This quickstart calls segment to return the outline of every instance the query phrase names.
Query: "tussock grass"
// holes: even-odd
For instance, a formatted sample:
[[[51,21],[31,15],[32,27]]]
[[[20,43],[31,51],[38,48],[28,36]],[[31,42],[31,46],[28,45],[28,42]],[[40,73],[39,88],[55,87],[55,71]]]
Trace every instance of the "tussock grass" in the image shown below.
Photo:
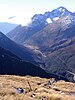
[[[0,75],[0,100],[75,100],[75,96],[73,95],[72,96],[72,92],[74,94],[75,90],[75,84],[73,83],[63,81],[59,81],[52,84],[54,85],[49,85],[48,82],[50,79],[43,78],[37,77],[26,76],[24,77],[9,75]],[[20,94],[17,93],[14,87],[18,88],[20,87],[24,89],[24,93]],[[30,87],[31,86],[32,89],[30,89]],[[29,84],[28,83],[29,81]],[[29,85],[30,84],[30,86]]]

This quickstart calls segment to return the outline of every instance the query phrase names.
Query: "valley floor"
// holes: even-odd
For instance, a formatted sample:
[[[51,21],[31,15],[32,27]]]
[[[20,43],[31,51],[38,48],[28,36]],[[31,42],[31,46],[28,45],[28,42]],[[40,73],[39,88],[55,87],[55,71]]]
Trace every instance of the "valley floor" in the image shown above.
[[[61,80],[62,81],[55,82],[51,85],[50,86],[50,81],[54,79],[50,79],[35,77],[27,76],[23,77],[19,76],[7,75],[0,75],[0,100],[75,100],[75,83],[66,82]],[[25,91],[22,93],[18,93],[16,89],[18,88],[21,88]]]

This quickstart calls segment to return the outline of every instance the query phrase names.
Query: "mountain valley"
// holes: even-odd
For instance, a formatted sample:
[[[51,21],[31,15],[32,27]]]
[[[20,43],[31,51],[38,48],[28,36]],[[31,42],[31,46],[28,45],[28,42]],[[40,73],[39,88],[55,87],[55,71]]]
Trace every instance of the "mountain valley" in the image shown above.
[[[19,25],[14,29],[6,34],[6,36],[1,33],[0,34],[0,47],[4,48],[6,50],[10,50],[8,51],[12,53],[21,59],[27,62],[34,64],[35,66],[39,66],[39,68],[43,69],[45,72],[50,73],[59,77],[63,77],[65,80],[65,78],[70,81],[73,82],[75,82],[74,78],[75,68],[75,13],[73,12],[68,11],[66,8],[61,6],[55,9],[50,12],[49,11],[44,13],[45,14],[35,14],[31,19],[32,21],[27,26],[23,26]],[[74,74],[71,74],[72,73]]]

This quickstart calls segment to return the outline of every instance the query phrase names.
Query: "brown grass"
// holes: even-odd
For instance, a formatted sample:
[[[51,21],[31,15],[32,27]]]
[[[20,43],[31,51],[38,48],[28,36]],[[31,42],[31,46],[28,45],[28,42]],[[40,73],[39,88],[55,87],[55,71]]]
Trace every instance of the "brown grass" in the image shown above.
[[[62,81],[55,82],[52,86],[48,85],[48,82],[50,79],[35,77],[28,76],[22,77],[18,76],[14,76],[10,75],[12,76],[4,75],[5,76],[0,75],[0,100],[75,100],[75,84],[73,83]],[[24,89],[24,93],[20,94],[16,93],[16,91],[14,87],[18,87],[16,88],[20,87]],[[32,89],[30,89],[30,87],[31,86]],[[29,84],[27,83],[29,82]],[[28,82],[27,81],[28,79]],[[30,84],[30,86],[29,85]]]

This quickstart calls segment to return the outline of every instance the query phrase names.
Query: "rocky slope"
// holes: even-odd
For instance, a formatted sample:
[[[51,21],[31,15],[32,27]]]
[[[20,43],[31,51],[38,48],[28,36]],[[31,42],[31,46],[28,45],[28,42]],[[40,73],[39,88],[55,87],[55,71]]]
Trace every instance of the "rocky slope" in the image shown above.
[[[38,32],[34,35],[28,40],[26,41],[24,45],[27,46],[29,47],[27,48],[33,47],[37,47],[40,52],[41,50],[41,55],[39,55],[42,63],[44,63],[43,67],[45,67],[45,69],[49,72],[53,71],[51,72],[55,73],[59,75],[62,75],[66,77],[67,77],[68,72],[67,74],[66,70],[67,70],[71,71],[75,73],[75,65],[74,61],[75,63],[74,57],[75,59],[75,51],[74,53],[75,49],[75,20],[73,20],[69,19],[73,17],[69,16],[65,18],[66,17],[64,17],[56,21],[55,22],[50,24],[44,28],[44,29],[39,32]],[[34,50],[35,52],[35,49]]]

